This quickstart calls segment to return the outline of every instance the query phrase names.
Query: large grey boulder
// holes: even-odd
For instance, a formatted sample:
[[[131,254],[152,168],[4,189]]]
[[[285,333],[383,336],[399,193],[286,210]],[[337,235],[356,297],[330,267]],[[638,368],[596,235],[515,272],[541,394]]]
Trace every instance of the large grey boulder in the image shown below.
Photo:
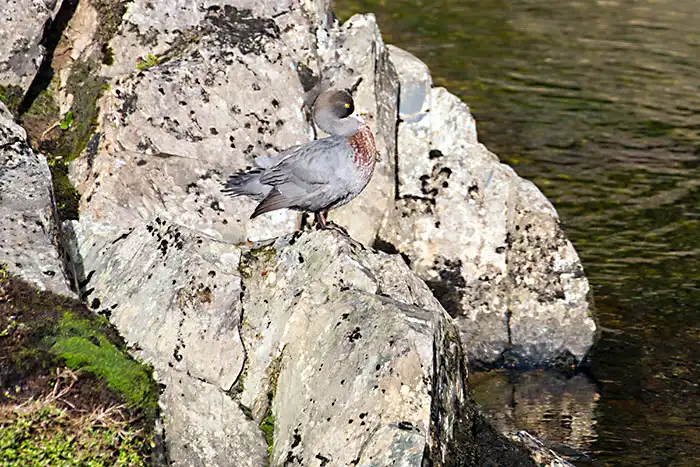
[[[570,363],[581,362],[594,340],[596,328],[587,299],[589,287],[576,251],[561,229],[556,212],[550,203],[532,183],[521,178],[477,141],[475,122],[467,106],[444,89],[431,87],[430,73],[423,63],[405,51],[393,47],[389,49],[401,84],[400,122],[398,132],[398,197],[394,213],[389,215],[379,237],[407,257],[413,270],[428,283],[446,308],[457,320],[472,364],[489,366],[494,364],[545,365],[561,358]]]
[[[363,466],[486,465],[504,461],[504,465],[530,465],[529,456],[483,424],[467,395],[466,372],[458,330],[423,282],[414,275],[399,256],[373,252],[337,233],[319,232],[287,236],[243,254],[241,266],[245,287],[241,333],[247,353],[246,368],[234,390],[242,405],[248,408],[256,422],[274,421],[270,463],[275,466],[359,465]]]
[[[17,103],[28,89],[40,67],[45,55],[46,50],[42,44],[46,26],[55,16],[62,4],[62,0],[13,0],[5,2],[0,10],[0,94],[8,93],[4,96],[8,101],[13,100]]]
[[[47,290],[62,295],[73,296],[64,277],[62,263],[54,245],[56,230],[54,218],[51,175],[45,158],[31,149],[26,139],[26,131],[14,122],[12,116],[4,105],[0,101],[0,263],[6,266],[11,273],[35,285],[41,290]]]

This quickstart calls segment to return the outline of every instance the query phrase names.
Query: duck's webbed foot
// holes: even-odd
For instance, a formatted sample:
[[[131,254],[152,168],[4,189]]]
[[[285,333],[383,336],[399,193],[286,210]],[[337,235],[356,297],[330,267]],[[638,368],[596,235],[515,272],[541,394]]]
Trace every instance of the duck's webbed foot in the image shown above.
[[[315,217],[315,224],[317,230],[334,230],[340,233],[345,236],[349,237],[347,230],[343,227],[333,222],[326,219],[327,211],[323,212],[314,213]]]

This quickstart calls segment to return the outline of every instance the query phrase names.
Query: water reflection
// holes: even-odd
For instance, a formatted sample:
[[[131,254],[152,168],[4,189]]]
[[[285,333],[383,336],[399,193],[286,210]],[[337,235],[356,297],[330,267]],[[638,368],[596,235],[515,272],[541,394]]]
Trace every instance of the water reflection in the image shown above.
[[[494,425],[503,432],[513,432],[519,429],[523,429],[543,440],[556,451],[568,456],[570,460],[576,460],[582,457],[578,452],[590,452],[596,439],[595,422],[596,401],[600,398],[595,383],[583,374],[578,374],[572,377],[552,372],[538,371],[518,372],[504,370],[470,375],[470,381],[477,403],[490,414]]]
[[[534,181],[556,205],[568,234],[577,246],[594,291],[601,324],[608,329],[590,357],[591,373],[600,383],[600,399],[594,414],[596,438],[587,451],[600,461],[631,465],[700,464],[700,327],[696,324],[700,305],[700,5],[697,0],[441,0],[335,0],[335,7],[342,19],[352,12],[375,12],[386,41],[404,48],[424,60],[432,68],[435,85],[445,86],[468,102],[477,117],[480,139],[522,175]]]

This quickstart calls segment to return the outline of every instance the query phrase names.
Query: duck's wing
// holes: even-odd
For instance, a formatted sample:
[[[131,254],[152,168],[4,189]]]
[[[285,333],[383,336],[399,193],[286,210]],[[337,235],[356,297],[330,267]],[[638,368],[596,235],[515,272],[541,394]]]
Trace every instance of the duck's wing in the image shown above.
[[[313,210],[320,206],[332,203],[336,197],[336,192],[343,192],[344,186],[337,174],[344,168],[339,166],[343,159],[349,156],[342,151],[348,152],[349,148],[344,138],[336,137],[330,137],[301,146],[289,153],[276,164],[270,168],[266,168],[259,181],[264,184],[273,187],[269,194],[258,206],[253,214],[253,217],[269,211],[285,208],[309,209]]]
[[[271,155],[263,155],[257,156],[254,160],[256,166],[266,169],[272,167],[278,163],[284,158],[298,150],[302,145],[297,145],[288,148],[281,152],[277,154]]]
[[[337,174],[342,160],[348,157],[347,153],[350,149],[345,139],[341,137],[328,137],[299,147],[288,154],[272,167],[268,168],[260,179],[262,183],[280,188],[280,191],[284,194],[283,185],[291,184],[290,190],[297,188],[306,193],[312,193],[321,187],[334,183],[337,178]]]

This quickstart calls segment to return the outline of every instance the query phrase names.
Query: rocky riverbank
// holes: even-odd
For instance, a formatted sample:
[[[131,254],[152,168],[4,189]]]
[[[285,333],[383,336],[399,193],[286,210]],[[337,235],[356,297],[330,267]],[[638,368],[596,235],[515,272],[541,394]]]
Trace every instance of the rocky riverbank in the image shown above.
[[[169,460],[177,465],[420,465],[426,459],[437,465],[486,465],[496,459],[514,466],[532,463],[525,447],[500,435],[483,420],[468,397],[467,358],[473,367],[575,365],[583,360],[597,332],[587,301],[588,284],[575,251],[559,226],[556,211],[532,183],[522,179],[478,142],[475,124],[467,106],[443,88],[433,88],[429,71],[416,57],[384,43],[372,15],[358,15],[341,25],[332,16],[328,2],[235,2],[203,5],[170,3],[65,0],[29,19],[10,9],[1,13],[4,40],[0,64],[1,97],[24,129],[3,108],[0,218],[0,259],[12,274],[42,289],[69,296],[75,293],[96,313],[110,319],[135,356],[152,365],[161,390],[159,399]],[[224,198],[219,189],[229,173],[251,164],[252,157],[308,141],[316,135],[308,117],[308,104],[321,86],[350,87],[359,82],[354,98],[358,110],[372,120],[379,153],[375,176],[363,195],[331,216],[349,230],[353,241],[330,233],[292,233],[305,223],[295,212],[275,212],[251,221],[252,201]]]

